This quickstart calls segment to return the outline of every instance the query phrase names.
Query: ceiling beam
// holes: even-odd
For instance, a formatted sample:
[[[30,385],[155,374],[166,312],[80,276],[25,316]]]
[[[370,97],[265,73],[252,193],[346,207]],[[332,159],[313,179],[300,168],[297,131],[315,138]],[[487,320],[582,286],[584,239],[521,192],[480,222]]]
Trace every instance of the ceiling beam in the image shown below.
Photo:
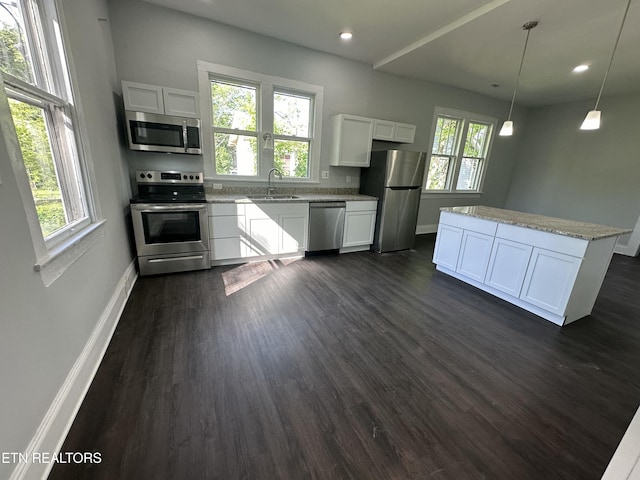
[[[374,63],[373,68],[378,69],[391,62],[414,51],[458,28],[478,18],[483,15],[492,11],[510,1],[511,0],[492,0],[486,4],[466,14],[443,27],[427,35],[405,47]]]

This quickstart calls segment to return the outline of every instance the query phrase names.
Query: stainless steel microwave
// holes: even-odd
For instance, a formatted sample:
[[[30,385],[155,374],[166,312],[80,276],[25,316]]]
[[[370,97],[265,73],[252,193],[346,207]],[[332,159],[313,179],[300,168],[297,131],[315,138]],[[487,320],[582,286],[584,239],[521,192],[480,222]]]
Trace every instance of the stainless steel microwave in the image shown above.
[[[129,148],[133,150],[155,152],[194,154],[198,155],[202,154],[200,120],[196,118],[181,117],[132,111],[125,111],[127,136]]]

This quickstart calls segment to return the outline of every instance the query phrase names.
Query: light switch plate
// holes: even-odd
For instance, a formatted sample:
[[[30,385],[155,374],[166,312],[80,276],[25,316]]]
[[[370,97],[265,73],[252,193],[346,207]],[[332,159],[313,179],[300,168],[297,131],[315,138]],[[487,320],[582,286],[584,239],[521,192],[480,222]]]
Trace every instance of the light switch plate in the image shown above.
[[[329,171],[322,171],[322,179],[328,179],[329,177]]]
[[[213,189],[216,190],[221,190],[222,188],[222,184],[216,183],[213,184]]]

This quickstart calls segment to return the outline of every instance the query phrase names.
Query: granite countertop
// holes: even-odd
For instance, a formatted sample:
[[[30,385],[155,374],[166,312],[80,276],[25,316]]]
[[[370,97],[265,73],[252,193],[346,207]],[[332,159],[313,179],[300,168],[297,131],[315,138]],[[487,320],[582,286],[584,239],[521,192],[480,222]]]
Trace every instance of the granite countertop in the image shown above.
[[[483,206],[462,206],[458,207],[441,207],[441,211],[450,212],[513,225],[586,240],[593,240],[630,233],[632,229],[625,229],[603,225],[570,220],[522,212]]]
[[[292,203],[315,202],[361,201],[374,201],[378,198],[360,194],[341,194],[319,193],[295,193],[295,198],[278,198],[279,193],[273,196],[276,198],[248,198],[246,194],[228,193],[212,194],[214,193],[206,193],[206,201],[209,203]]]

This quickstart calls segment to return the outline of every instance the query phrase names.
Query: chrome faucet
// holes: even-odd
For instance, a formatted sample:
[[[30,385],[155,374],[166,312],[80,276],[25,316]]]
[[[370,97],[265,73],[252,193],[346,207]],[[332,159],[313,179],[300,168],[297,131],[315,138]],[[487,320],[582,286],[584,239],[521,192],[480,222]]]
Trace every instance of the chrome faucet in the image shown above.
[[[275,173],[282,181],[282,174],[279,170],[278,168],[274,167],[269,170],[268,177],[267,196],[269,196],[273,195],[275,191],[275,187],[273,186],[272,185],[271,174],[275,172]]]

